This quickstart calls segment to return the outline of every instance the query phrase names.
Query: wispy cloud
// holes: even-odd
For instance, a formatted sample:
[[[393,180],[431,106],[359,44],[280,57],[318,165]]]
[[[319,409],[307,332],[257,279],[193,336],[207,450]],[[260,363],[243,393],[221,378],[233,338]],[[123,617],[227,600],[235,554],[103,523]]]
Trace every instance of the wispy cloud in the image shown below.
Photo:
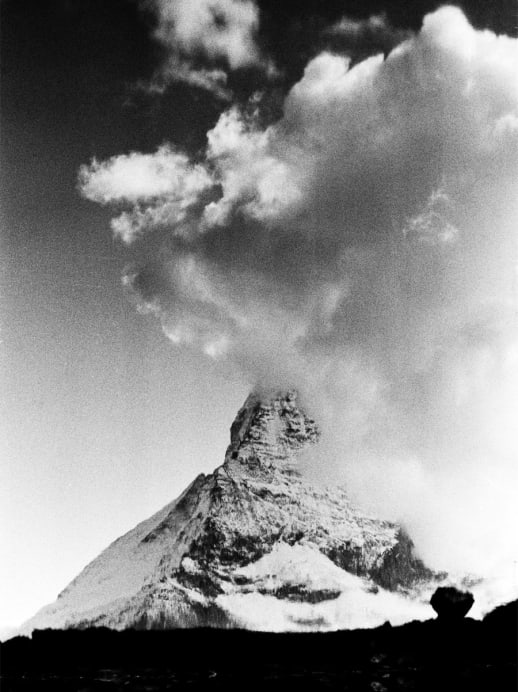
[[[386,50],[411,37],[412,32],[392,26],[385,14],[381,13],[370,16],[364,19],[357,19],[345,16],[323,31],[324,37],[336,39],[338,41],[335,45],[343,50],[361,48],[366,44],[370,47],[374,45]]]

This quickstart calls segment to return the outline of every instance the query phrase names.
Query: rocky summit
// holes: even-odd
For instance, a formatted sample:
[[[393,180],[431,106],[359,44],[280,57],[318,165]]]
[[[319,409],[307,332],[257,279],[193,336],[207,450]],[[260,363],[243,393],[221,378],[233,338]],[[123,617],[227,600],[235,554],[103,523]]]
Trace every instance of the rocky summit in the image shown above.
[[[393,624],[429,617],[428,597],[436,584],[434,575],[415,555],[411,539],[399,525],[366,515],[352,504],[344,487],[311,484],[299,471],[300,452],[320,442],[319,426],[300,408],[295,391],[269,397],[249,396],[231,427],[231,440],[223,463],[210,476],[199,475],[180,497],[110,545],[73,580],[52,604],[39,611],[21,630],[26,633],[34,629],[103,626],[112,628],[235,627],[276,631],[321,630],[375,626],[389,620]]]

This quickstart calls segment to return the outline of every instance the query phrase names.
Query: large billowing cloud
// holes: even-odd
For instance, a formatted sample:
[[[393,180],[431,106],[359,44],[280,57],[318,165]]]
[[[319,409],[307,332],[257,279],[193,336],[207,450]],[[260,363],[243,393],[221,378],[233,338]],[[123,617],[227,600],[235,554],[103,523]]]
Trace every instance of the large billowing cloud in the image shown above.
[[[97,201],[125,206],[113,226],[126,242],[144,243],[167,224],[167,240],[153,267],[131,267],[124,278],[142,308],[155,311],[172,341],[238,365],[251,381],[274,387],[297,385],[309,401],[327,431],[326,466],[344,474],[360,499],[409,523],[425,556],[439,565],[488,570],[494,559],[518,550],[514,527],[518,518],[513,493],[517,482],[518,434],[514,419],[518,403],[518,354],[516,272],[518,213],[518,40],[473,29],[459,9],[446,6],[425,18],[421,32],[398,45],[387,57],[372,57],[352,67],[346,58],[326,52],[314,58],[286,97],[282,119],[263,129],[252,109],[229,108],[210,132],[204,159],[195,163],[171,147],[163,147],[154,154],[130,154],[81,169],[82,193]]]

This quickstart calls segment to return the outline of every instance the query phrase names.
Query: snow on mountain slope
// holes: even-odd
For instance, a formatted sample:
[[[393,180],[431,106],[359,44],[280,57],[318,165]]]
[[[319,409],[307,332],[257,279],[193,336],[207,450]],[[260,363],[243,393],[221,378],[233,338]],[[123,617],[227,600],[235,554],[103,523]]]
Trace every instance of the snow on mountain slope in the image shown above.
[[[416,558],[410,538],[395,524],[366,516],[351,504],[344,488],[312,486],[296,469],[299,451],[318,442],[320,435],[317,424],[300,409],[294,391],[264,400],[251,394],[231,427],[231,440],[223,464],[209,476],[199,475],[180,497],[110,545],[72,581],[53,604],[44,608],[23,626],[23,631],[47,627],[79,627],[101,625],[117,628],[134,627],[239,626],[266,629],[331,629],[379,624],[393,616],[398,620],[423,616],[423,606],[404,594],[418,585],[431,584],[436,576]]]
[[[272,594],[281,589],[297,589],[304,588],[311,592],[323,591],[340,593],[343,589],[356,585],[358,578],[339,568],[328,558],[317,549],[309,545],[301,543],[291,546],[283,542],[278,542],[273,548],[271,552],[264,555],[256,561],[234,571],[234,576],[253,586],[255,590]]]
[[[240,592],[219,596],[215,601],[233,617],[238,624],[253,629],[280,631],[329,630],[375,626],[390,619],[393,624],[399,624],[412,619],[425,619],[429,617],[428,593],[424,590],[420,598],[410,598],[379,589],[369,580],[355,576],[338,567],[315,547],[302,543],[291,546],[282,542],[275,545],[272,551],[255,562],[235,571],[234,576],[240,579],[243,585]]]
[[[194,535],[197,526],[191,513],[200,498],[199,492],[206,477],[200,474],[178,499],[167,505],[158,512],[115,541],[85,568],[59,595],[56,602],[45,607],[23,626],[23,630],[39,627],[62,627],[75,623],[84,617],[92,618],[103,612],[108,604],[118,607],[141,590],[144,584],[151,580],[162,563],[167,560],[173,570],[178,567],[189,540],[189,528]],[[168,530],[158,531],[154,541],[146,541],[147,537],[162,526],[168,522]]]

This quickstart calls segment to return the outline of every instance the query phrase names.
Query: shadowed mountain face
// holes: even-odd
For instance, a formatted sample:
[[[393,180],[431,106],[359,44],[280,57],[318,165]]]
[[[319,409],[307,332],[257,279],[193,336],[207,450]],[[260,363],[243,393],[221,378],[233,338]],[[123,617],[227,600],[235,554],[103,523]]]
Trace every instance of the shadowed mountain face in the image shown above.
[[[231,428],[231,440],[223,464],[210,475],[197,477],[179,498],[112,544],[81,572],[59,596],[56,602],[42,609],[22,629],[103,626],[119,629],[130,627],[153,628],[212,626],[275,630],[324,630],[378,625],[388,619],[396,623],[430,616],[425,597],[418,599],[416,587],[433,588],[434,574],[415,556],[411,539],[398,525],[367,516],[352,505],[344,488],[313,485],[297,471],[300,451],[319,442],[320,433],[316,423],[298,406],[296,394],[292,392],[265,400],[251,394],[239,412]]]

